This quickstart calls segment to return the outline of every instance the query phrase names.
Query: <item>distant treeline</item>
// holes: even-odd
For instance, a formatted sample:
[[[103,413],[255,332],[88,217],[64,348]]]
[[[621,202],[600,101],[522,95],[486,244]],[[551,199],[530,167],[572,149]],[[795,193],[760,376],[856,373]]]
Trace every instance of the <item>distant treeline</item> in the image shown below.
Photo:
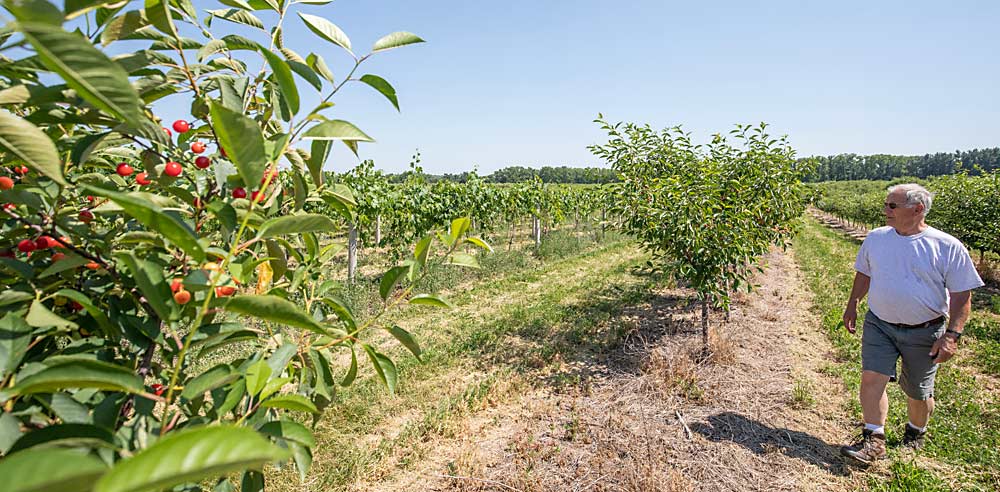
[[[612,169],[589,167],[583,168],[563,166],[555,167],[548,166],[537,169],[519,166],[513,166],[501,169],[482,178],[487,182],[502,183],[515,183],[533,180],[536,175],[545,183],[579,184],[600,184],[613,182],[619,180]],[[466,182],[476,174],[469,172],[464,172],[459,174],[446,173],[442,175],[424,174],[425,179],[430,182],[445,180],[462,183]],[[388,175],[390,182],[403,182],[414,171],[408,171],[403,173]]]
[[[943,153],[928,154],[921,156],[910,156],[879,154],[870,155],[844,154],[829,156],[821,156],[799,159],[800,163],[806,164],[810,162],[815,166],[813,172],[806,177],[805,181],[888,180],[904,176],[926,177],[948,175],[963,171],[973,175],[1000,169],[1000,147]]]

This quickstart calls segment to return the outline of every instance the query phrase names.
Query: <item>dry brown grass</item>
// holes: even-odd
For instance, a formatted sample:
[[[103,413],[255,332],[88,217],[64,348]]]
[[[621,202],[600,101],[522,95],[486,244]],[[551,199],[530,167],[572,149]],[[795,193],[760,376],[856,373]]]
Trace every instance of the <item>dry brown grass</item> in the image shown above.
[[[724,323],[722,313],[713,313],[709,349],[702,348],[697,305],[690,302],[689,293],[677,289],[665,290],[649,304],[627,309],[621,317],[607,322],[631,328],[624,342],[613,351],[590,359],[559,364],[560,370],[577,371],[589,375],[573,387],[550,388],[543,381],[510,402],[489,408],[469,418],[453,437],[436,439],[427,444],[426,460],[371,490],[540,491],[838,490],[855,487],[863,477],[852,477],[836,456],[835,448],[849,428],[842,404],[851,397],[834,379],[819,372],[829,349],[808,312],[809,300],[789,256],[776,253],[768,257],[772,267],[757,281],[764,285],[754,293],[734,298],[731,322]],[[808,389],[815,403],[799,406],[795,400],[796,386]]]

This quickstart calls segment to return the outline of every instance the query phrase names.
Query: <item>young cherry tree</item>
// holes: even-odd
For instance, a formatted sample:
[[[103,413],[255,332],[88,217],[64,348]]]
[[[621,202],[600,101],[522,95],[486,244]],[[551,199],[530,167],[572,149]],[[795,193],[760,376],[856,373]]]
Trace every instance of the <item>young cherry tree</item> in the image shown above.
[[[650,266],[682,280],[697,292],[701,303],[703,342],[708,347],[708,310],[711,305],[728,308],[731,291],[753,287],[749,280],[761,256],[773,245],[783,245],[792,232],[792,223],[803,211],[801,176],[793,151],[783,139],[771,139],[762,123],[759,127],[739,126],[729,134],[739,145],[731,145],[729,139],[717,133],[706,147],[694,144],[689,135],[677,127],[657,132],[649,127],[632,124],[610,124],[599,118],[596,122],[610,135],[608,143],[590,147],[593,153],[609,162],[622,181],[613,185],[612,201],[625,231],[638,238],[653,257]]]
[[[381,312],[369,320],[356,319],[347,305],[333,295],[337,282],[322,280],[331,258],[342,246],[330,241],[340,228],[329,216],[304,211],[306,203],[323,202],[350,218],[354,200],[348,188],[324,184],[321,171],[333,144],[338,141],[355,151],[371,138],[348,121],[332,117],[332,99],[349,81],[369,85],[399,108],[395,89],[377,74],[355,75],[369,57],[423,41],[412,33],[396,32],[377,40],[369,53],[358,57],[347,35],[336,24],[305,9],[324,0],[222,0],[225,8],[198,11],[190,0],[130,2],[67,1],[62,9],[44,0],[10,0],[0,40],[0,219],[0,491],[90,491],[199,490],[210,479],[217,491],[234,490],[233,476],[245,492],[263,489],[263,465],[291,460],[304,478],[316,442],[303,417],[320,414],[358,374],[358,358],[366,358],[389,391],[396,390],[396,366],[371,340],[372,330],[384,330],[419,358],[421,349],[412,335]],[[386,311],[405,303],[448,306],[443,298],[413,293],[413,284],[466,243],[486,247],[482,241],[468,237],[469,219],[459,217],[443,230],[422,236],[410,257],[383,275],[380,290]],[[152,109],[163,98],[190,109],[190,117],[161,123]],[[312,32],[317,51],[305,54],[285,43],[283,32],[292,29]],[[343,50],[354,62],[338,81],[319,51]],[[304,108],[304,91],[317,91],[318,105]],[[206,355],[240,346],[209,364]]]

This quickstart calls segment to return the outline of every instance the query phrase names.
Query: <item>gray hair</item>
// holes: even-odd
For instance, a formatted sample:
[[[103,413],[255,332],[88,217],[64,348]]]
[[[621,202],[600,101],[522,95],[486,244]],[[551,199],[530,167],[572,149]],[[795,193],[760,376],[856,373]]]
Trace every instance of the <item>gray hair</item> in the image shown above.
[[[888,188],[888,193],[891,194],[897,191],[904,191],[906,198],[906,205],[912,207],[919,203],[924,206],[923,216],[930,211],[934,195],[921,185],[914,183],[908,183],[892,186]]]

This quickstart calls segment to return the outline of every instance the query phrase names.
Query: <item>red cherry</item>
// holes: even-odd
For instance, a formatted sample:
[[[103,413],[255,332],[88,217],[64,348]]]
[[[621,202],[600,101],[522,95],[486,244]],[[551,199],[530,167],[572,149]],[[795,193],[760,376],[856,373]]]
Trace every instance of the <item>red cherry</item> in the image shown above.
[[[276,169],[272,169],[270,173],[270,183],[273,184],[276,180],[278,176],[278,172]],[[265,176],[261,179],[261,183],[262,185],[268,180],[268,176],[266,173]]]
[[[63,253],[59,252],[52,254],[51,260],[54,262],[64,259],[66,255]]]
[[[6,210],[12,210],[16,208],[16,205],[12,203],[7,203],[3,205],[3,209]]]
[[[58,244],[54,239],[48,236],[41,236],[35,241],[37,249],[41,250],[42,249],[46,249],[54,247]]]
[[[170,286],[171,290],[173,293],[177,293],[179,291],[183,289],[182,279],[178,278],[175,278],[172,282]]]
[[[200,154],[206,150],[206,147],[204,143],[195,141],[197,142],[192,143],[190,148],[192,152],[196,154]]]
[[[94,198],[96,197],[88,195],[87,197],[86,195],[86,201],[90,203],[94,203],[96,199]]]
[[[162,130],[167,134],[168,138],[172,137],[172,135],[171,131],[167,128],[165,127],[161,127]]]
[[[236,288],[233,286],[220,286],[215,289],[216,297],[227,297],[232,295],[236,292]]]
[[[211,165],[211,161],[208,157],[204,156],[200,156],[195,159],[195,166],[201,169],[206,169]]]
[[[219,151],[222,156],[222,157],[227,158],[228,156],[226,150],[220,146],[219,149]]]
[[[191,299],[191,293],[185,290],[180,290],[174,294],[173,298],[178,304],[183,305],[187,304]]]
[[[178,162],[171,161],[166,164],[164,170],[164,174],[171,177],[177,177],[181,175],[182,171],[182,167]]]
[[[118,164],[116,170],[117,174],[123,177],[130,176],[134,171],[132,167],[128,164],[123,162]]]
[[[135,178],[137,183],[140,185],[148,185],[152,182],[148,178],[148,174],[144,172],[140,173],[138,173]]]
[[[18,243],[18,250],[24,253],[29,254],[38,248],[35,242],[29,239],[24,239]]]
[[[160,384],[153,384],[150,386],[156,396],[160,396],[165,392],[166,388],[164,385]]]
[[[83,305],[75,301],[71,301],[69,305],[72,310],[76,311],[80,311],[84,309]]]
[[[245,198],[247,197],[247,193],[245,189],[241,187],[238,187],[232,190],[232,197],[235,198]]]
[[[25,166],[21,166],[19,167],[15,167],[15,171],[22,176],[27,174],[29,172],[29,168]]]
[[[181,133],[185,133],[191,129],[189,123],[183,120],[177,120],[171,125],[175,132]]]
[[[260,194],[261,193],[257,191],[253,191],[252,193],[251,191],[251,200],[254,201],[258,201],[258,197]]]
[[[15,182],[11,178],[3,175],[0,179],[0,190],[9,190],[13,188]]]
[[[100,268],[100,264],[96,263],[98,262],[91,261],[84,265],[85,267],[86,268],[92,270],[96,270]]]
[[[80,211],[78,215],[79,220],[84,223],[89,224],[94,218],[94,214],[90,211],[85,209]]]

